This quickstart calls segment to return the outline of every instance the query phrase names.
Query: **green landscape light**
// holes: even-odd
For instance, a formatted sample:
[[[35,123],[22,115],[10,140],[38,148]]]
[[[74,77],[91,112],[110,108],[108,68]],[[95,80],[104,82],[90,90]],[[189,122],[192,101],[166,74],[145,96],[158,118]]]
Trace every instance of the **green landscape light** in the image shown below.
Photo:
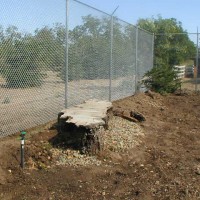
[[[24,168],[24,143],[25,139],[26,131],[22,130],[24,131],[20,131],[21,135],[20,133],[21,139],[21,167]]]
[[[21,135],[25,135],[26,133],[26,131],[21,131]]]

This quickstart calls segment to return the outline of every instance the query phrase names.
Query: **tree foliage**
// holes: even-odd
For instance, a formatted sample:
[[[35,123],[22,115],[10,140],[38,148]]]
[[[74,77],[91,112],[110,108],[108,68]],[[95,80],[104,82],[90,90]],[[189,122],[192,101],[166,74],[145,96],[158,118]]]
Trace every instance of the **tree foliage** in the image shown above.
[[[36,30],[31,34],[24,34],[19,32],[17,27],[11,26],[4,30],[1,26],[0,29],[0,51],[1,55],[0,64],[0,72],[7,81],[8,86],[13,87],[29,87],[41,85],[45,77],[44,72],[48,70],[55,71],[64,81],[65,77],[65,51],[66,47],[65,28],[66,27],[58,23],[51,27],[46,26]],[[100,18],[89,15],[82,17],[82,23],[74,27],[69,32],[69,80],[84,79],[109,78],[110,54],[111,17]],[[195,49],[194,45],[189,39],[187,34],[178,35],[165,33],[181,33],[185,32],[182,27],[181,23],[176,21],[176,19],[163,19],[160,16],[156,19],[139,19],[138,26],[155,33],[155,64],[158,66],[166,66],[170,67],[183,61],[193,56]],[[113,26],[113,64],[116,68],[113,68],[113,78],[119,77],[125,73],[133,72],[136,38],[136,30],[134,26],[125,23],[115,18],[114,17]],[[149,61],[143,57],[145,50],[149,51],[152,48],[150,43],[141,40],[142,44],[138,53],[140,57],[140,64],[145,68]],[[142,64],[141,60],[146,62]]]
[[[0,62],[0,71],[1,75],[5,78],[8,87],[33,87],[41,85],[45,76],[45,70],[55,70],[61,66],[64,62],[64,53],[63,36],[62,30],[64,29],[60,24],[56,24],[54,28],[45,27],[40,29],[41,30],[37,29],[34,34],[23,34],[18,31],[17,27],[13,26],[8,27],[5,31],[1,26],[0,31],[0,51],[1,55]]]
[[[17,27],[11,26],[4,30],[1,26],[0,29],[0,50],[1,54],[0,65],[0,72],[5,79],[9,87],[31,87],[41,85],[45,77],[44,74],[47,70],[55,71],[64,81],[65,77],[65,70],[66,28],[61,24],[57,23],[52,27],[46,26],[40,29],[36,29],[34,33],[30,34],[24,34],[18,31]],[[109,78],[110,56],[110,44],[111,22],[111,18],[109,17],[100,18],[89,15],[82,17],[82,23],[69,30],[69,55],[68,59],[69,67],[69,80],[84,79]],[[134,26],[120,22],[117,18],[114,18],[113,25],[113,65],[116,66],[113,70],[113,77],[119,77],[124,71],[124,67],[130,66],[129,67],[126,73],[132,72],[132,67],[134,63],[134,55],[135,35]]]
[[[5,58],[3,67],[2,68],[2,74],[5,78],[7,82],[7,86],[12,87],[30,87],[37,86],[41,85],[42,81],[42,73],[40,73],[38,67],[37,69],[38,59],[38,55],[39,55],[37,51],[33,50],[32,42],[32,38],[24,38],[22,39],[13,43],[9,43],[8,41],[4,41],[4,42],[1,47],[1,50],[4,54],[4,58]]]
[[[143,19],[138,20],[138,25],[142,28],[152,32],[155,34],[154,53],[154,67],[150,71],[145,74],[146,79],[145,79],[144,83],[146,87],[160,93],[168,93],[173,92],[180,87],[180,81],[177,77],[177,71],[174,70],[174,65],[178,65],[191,58],[195,56],[195,46],[193,42],[189,39],[188,35],[182,26],[181,22],[180,22],[173,18],[168,19],[164,19],[160,16],[157,17],[159,18]]]
[[[69,32],[70,43],[69,48],[69,79],[71,80],[81,78],[88,79],[105,78],[109,78],[110,54],[110,41],[111,21],[110,17],[99,18],[90,15],[82,17],[83,22],[82,25],[77,26]],[[113,28],[113,65],[118,67],[118,71],[114,70],[113,73],[116,76],[120,76],[123,72],[123,66],[129,66],[133,64],[133,57],[134,53],[130,51],[131,47],[134,43],[133,39],[134,35],[130,32],[134,33],[132,26],[127,24],[124,26],[116,19],[114,17]]]
[[[95,18],[90,15],[83,17],[83,21],[82,25],[77,26],[69,32],[70,43],[69,48],[69,78],[71,80],[73,79],[84,78],[88,79],[95,78],[100,75],[105,73],[105,70],[108,71],[109,62],[109,51],[108,53],[109,47],[109,23],[106,18],[102,20]]]
[[[139,19],[137,24],[142,28],[147,30],[150,31],[155,34],[155,38],[154,53],[155,58],[154,62],[157,66],[161,66],[165,65],[169,66],[178,65],[194,56],[195,54],[195,46],[193,42],[189,39],[188,35],[184,29],[183,28],[181,22],[177,21],[175,18],[165,19],[164,19],[160,16],[157,17],[159,18],[143,19]]]

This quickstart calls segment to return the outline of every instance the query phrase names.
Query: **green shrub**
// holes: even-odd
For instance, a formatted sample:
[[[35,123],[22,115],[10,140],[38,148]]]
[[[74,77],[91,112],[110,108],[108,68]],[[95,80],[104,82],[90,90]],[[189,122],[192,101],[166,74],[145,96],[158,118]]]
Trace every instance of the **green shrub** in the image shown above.
[[[3,71],[3,77],[5,77],[6,81],[8,87],[13,88],[21,88],[34,87],[39,86],[42,84],[44,75],[39,72],[38,70],[33,70],[35,71],[25,68],[23,68],[24,66],[22,68],[16,69],[10,68],[6,70]],[[23,63],[22,64],[23,66]]]
[[[1,73],[2,75],[5,79],[8,87],[22,88],[27,87],[32,87],[39,86],[43,83],[44,74],[41,73],[41,69],[39,69],[38,54],[38,52],[31,41],[18,41],[14,43],[10,41],[6,41],[1,47],[1,51],[3,55],[4,60],[1,64]]]
[[[143,82],[147,89],[150,89],[156,92],[158,92],[162,94],[167,93],[172,93],[176,91],[177,89],[181,87],[181,83],[180,79],[177,78],[177,72],[171,67],[164,65],[166,66],[154,67],[149,71],[145,74],[145,78],[146,77]]]

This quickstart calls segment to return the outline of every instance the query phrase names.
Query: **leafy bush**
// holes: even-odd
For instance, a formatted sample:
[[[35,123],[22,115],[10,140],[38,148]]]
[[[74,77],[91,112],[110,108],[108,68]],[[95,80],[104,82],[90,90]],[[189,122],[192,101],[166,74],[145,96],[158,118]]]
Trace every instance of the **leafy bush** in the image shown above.
[[[160,66],[164,64],[169,66],[178,65],[182,63],[188,59],[195,56],[196,52],[196,48],[194,42],[191,41],[188,35],[189,34],[185,34],[186,32],[183,28],[181,22],[177,21],[177,19],[173,18],[165,18],[165,19],[160,16],[156,18],[139,19],[137,25],[144,29],[154,33],[155,37],[154,38],[154,63]],[[172,33],[178,33],[176,34],[170,34]]]
[[[37,60],[38,56],[38,53],[36,48],[34,48],[32,41],[15,41],[15,43],[13,43],[13,42],[9,40],[4,42],[1,47],[1,52],[3,52],[4,56],[4,60],[1,64],[1,72],[2,76],[6,79],[7,87],[11,87],[19,88],[41,86],[44,76],[39,68],[39,65]]]
[[[162,94],[167,93],[172,93],[176,91],[177,89],[181,87],[181,83],[180,79],[177,78],[177,71],[176,71],[171,67],[164,65],[166,66],[154,67],[149,71],[145,74],[145,78],[146,77],[143,82],[145,86],[149,89],[154,90],[152,91],[158,92]]]
[[[34,71],[27,68],[20,68],[16,70],[12,68],[6,69],[8,70],[3,71],[3,77],[5,77],[7,84],[8,87],[15,88],[19,88],[34,87],[39,86],[43,83],[42,82],[44,75],[42,74],[37,70]]]

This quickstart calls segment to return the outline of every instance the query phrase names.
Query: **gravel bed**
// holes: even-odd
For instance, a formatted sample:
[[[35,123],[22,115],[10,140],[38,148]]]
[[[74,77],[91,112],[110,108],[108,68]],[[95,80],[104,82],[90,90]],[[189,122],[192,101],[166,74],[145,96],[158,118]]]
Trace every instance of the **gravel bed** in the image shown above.
[[[142,136],[145,134],[144,133],[141,127],[137,124],[126,120],[120,117],[114,116],[113,117],[109,122],[109,129],[105,131],[104,135],[103,136],[104,148],[107,148],[112,151],[117,152],[125,152],[129,149],[130,149],[139,144],[140,140],[138,136]]]
[[[127,152],[127,151],[140,143],[140,137],[144,135],[144,133],[141,127],[137,124],[126,120],[120,117],[114,116],[109,121],[108,126],[108,130],[106,130],[102,131],[102,138],[104,149],[109,149],[110,151],[117,152]],[[57,158],[56,165],[67,165],[76,167],[81,166],[96,165],[98,166],[102,164],[102,161],[100,160],[95,156],[90,156],[81,154],[78,150],[73,150],[69,149],[65,150],[57,149],[51,149],[54,158]]]
[[[54,158],[58,158],[56,162],[56,165],[67,165],[76,167],[81,166],[95,165],[97,166],[101,165],[101,160],[98,160],[96,156],[90,156],[81,154],[78,150],[73,150],[69,149],[65,150],[54,149],[52,150],[53,156]]]

